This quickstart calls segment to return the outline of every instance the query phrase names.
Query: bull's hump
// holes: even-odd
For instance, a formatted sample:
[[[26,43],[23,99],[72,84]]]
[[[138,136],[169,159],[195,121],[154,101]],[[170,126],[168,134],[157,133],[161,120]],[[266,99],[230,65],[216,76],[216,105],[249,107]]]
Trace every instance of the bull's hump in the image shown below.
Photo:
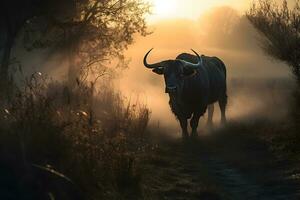
[[[190,62],[196,64],[198,63],[198,59],[197,56],[187,53],[184,53],[180,54],[175,58],[178,59]]]

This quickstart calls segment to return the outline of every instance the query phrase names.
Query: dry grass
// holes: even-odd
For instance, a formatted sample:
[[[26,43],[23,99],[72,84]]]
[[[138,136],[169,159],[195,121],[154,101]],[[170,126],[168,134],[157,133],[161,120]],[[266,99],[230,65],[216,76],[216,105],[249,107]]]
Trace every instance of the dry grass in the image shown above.
[[[134,103],[124,100],[122,94],[114,90],[112,86],[103,86],[97,92],[93,84],[87,85],[80,82],[71,90],[62,83],[54,82],[39,74],[34,74],[25,81],[24,87],[20,88],[13,100],[9,105],[2,106],[0,138],[1,142],[0,156],[1,162],[13,167],[10,178],[12,191],[8,190],[1,194],[7,197],[11,195],[17,200],[19,195],[31,194],[30,198],[34,199],[44,195],[49,195],[59,199],[128,199],[137,198],[143,194],[140,187],[141,177],[139,163],[150,145],[146,140],[146,129],[149,119],[150,113],[146,106],[140,104],[138,100]],[[57,178],[43,180],[45,176],[53,176]],[[29,191],[34,187],[40,188],[34,192]],[[41,166],[38,170],[33,164]],[[43,171],[42,176],[36,171]],[[46,171],[57,172],[58,173],[46,173]],[[56,185],[56,188],[50,187],[50,185]],[[6,174],[5,169],[0,172]],[[62,184],[64,188],[57,187]]]
[[[169,140],[161,136],[165,131],[147,127],[150,116],[150,110],[138,100],[125,99],[122,94],[109,85],[102,84],[97,91],[93,84],[78,83],[71,91],[64,83],[54,82],[39,74],[35,74],[25,80],[22,88],[18,88],[15,96],[9,104],[1,105],[0,122],[0,177],[0,199],[50,199],[113,199],[160,199],[164,196],[185,195],[181,188],[192,184],[195,188],[189,190],[193,198],[197,198],[203,194],[209,194],[213,198],[223,196],[214,187],[204,188],[210,178],[205,176],[205,169],[197,166],[197,174],[199,179],[195,183],[184,175],[189,173],[190,159],[184,154],[185,150],[175,147],[175,153],[170,146]],[[259,139],[277,154],[281,156],[292,155],[295,159],[299,154],[298,142],[300,138],[297,133],[299,108],[297,99],[293,106],[294,115],[289,119],[279,121],[256,121],[246,124],[235,123],[221,131],[224,135],[218,138],[231,138],[239,144],[239,138],[235,133],[244,133],[246,139],[251,138]],[[240,149],[232,152],[249,151],[246,140],[240,146],[230,145]],[[160,146],[152,145],[149,139],[149,131],[156,133],[155,137],[151,136],[151,140],[160,141]],[[235,154],[230,154],[233,160],[240,156]],[[195,164],[199,162],[196,158]],[[232,133],[232,137],[227,136]]]

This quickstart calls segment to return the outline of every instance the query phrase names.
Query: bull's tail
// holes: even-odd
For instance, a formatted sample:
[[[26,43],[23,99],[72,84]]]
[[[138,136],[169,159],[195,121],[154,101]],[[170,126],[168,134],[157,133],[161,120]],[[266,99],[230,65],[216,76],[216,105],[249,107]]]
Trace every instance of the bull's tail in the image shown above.
[[[221,61],[224,72],[225,78],[225,91],[226,105],[227,103],[227,97],[228,99],[227,92],[227,70],[225,65],[223,61]]]
[[[225,75],[225,79],[227,80],[227,72],[226,67],[223,61],[219,59],[220,63],[221,63],[222,69],[223,70]]]
[[[222,60],[217,57],[215,57],[218,61],[220,63],[220,67],[221,69],[224,73],[225,77],[225,81],[227,82],[227,73],[226,66]]]
[[[225,88],[223,99],[225,106],[227,103],[227,96],[228,98],[227,93],[227,71],[226,66],[222,60],[216,57],[217,60],[219,61],[221,70],[224,72],[225,80],[225,86],[224,90]]]
[[[225,89],[224,100],[225,108],[228,102],[227,87],[227,71],[226,66],[223,61],[221,61],[222,67],[224,71],[225,79]]]
[[[225,85],[224,89],[223,94],[219,100],[219,104],[221,112],[221,122],[224,124],[226,121],[226,107],[228,102],[227,89],[227,72],[226,67],[223,61],[219,59],[220,61],[220,66],[224,73],[225,79]]]

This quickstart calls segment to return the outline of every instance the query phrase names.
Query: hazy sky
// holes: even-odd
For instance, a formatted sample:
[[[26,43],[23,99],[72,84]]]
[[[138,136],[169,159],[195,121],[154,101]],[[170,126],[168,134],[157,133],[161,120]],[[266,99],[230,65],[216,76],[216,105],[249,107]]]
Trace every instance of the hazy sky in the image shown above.
[[[248,9],[251,4],[254,0],[145,0],[149,2],[154,6],[152,10],[153,14],[149,16],[149,20],[151,23],[156,22],[162,19],[179,18],[197,19],[202,14],[207,11],[214,7],[219,6],[229,6],[237,10],[242,13],[247,9]],[[291,5],[296,0],[288,0]],[[282,0],[274,0],[278,2],[282,2]]]
[[[205,12],[214,7],[219,6],[230,6],[242,12],[249,6],[251,0],[148,0],[153,6],[153,11],[152,9],[153,14],[149,18],[150,21],[153,22],[163,19],[178,18],[182,18],[195,19]]]

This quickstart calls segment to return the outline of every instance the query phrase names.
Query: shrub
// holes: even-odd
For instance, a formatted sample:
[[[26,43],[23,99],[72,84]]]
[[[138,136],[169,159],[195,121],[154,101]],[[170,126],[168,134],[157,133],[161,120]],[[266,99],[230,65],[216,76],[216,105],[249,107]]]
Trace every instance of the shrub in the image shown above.
[[[52,81],[39,73],[36,73],[24,81],[24,86],[20,88],[10,104],[2,107],[1,128],[0,139],[4,144],[0,157],[7,157],[9,151],[19,155],[16,159],[1,159],[5,162],[14,162],[10,165],[19,165],[21,169],[16,170],[28,172],[27,167],[36,164],[42,169],[47,169],[54,172],[54,168],[61,172],[62,177],[71,181],[84,198],[91,199],[107,198],[114,199],[137,197],[141,195],[140,184],[141,179],[138,167],[139,158],[143,156],[146,147],[145,136],[150,113],[145,105],[140,104],[138,100],[134,103],[124,98],[121,93],[115,90],[112,85],[101,85],[100,89],[96,91],[95,84],[87,84],[78,81],[76,86],[71,89],[64,83]],[[51,190],[51,195],[56,196],[61,195],[62,188],[55,188],[61,192]],[[49,189],[44,187],[44,193],[49,194]]]

